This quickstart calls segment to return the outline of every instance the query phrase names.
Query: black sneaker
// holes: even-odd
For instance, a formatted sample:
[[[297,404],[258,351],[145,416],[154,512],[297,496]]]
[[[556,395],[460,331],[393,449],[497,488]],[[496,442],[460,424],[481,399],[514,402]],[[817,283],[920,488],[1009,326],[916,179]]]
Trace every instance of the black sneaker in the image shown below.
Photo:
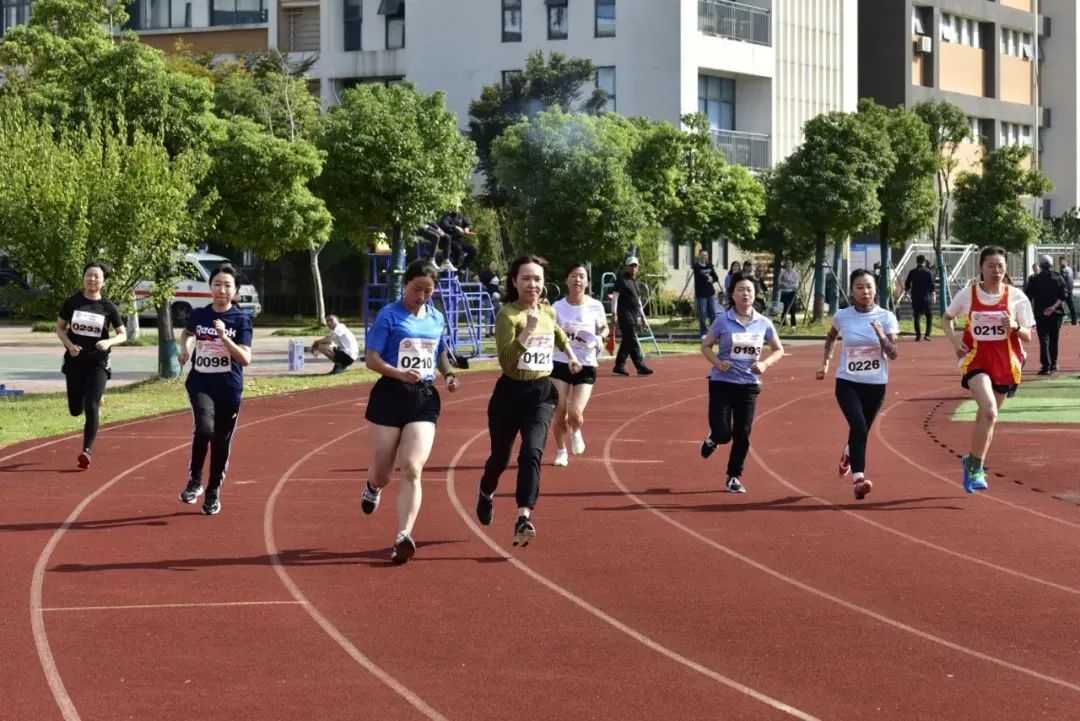
[[[647,366],[643,365],[638,367],[637,368],[637,374],[643,376],[652,375],[655,371]]]
[[[361,507],[363,512],[368,515],[372,514],[377,508],[379,504],[381,493],[381,489],[374,488],[367,482],[362,496]]]
[[[487,496],[481,490],[478,494],[476,510],[477,518],[482,525],[491,525],[493,518],[493,496]]]
[[[334,375],[339,374],[345,371],[345,367],[339,364],[335,363],[332,369],[328,373],[328,375]]]
[[[702,458],[706,459],[710,457],[717,447],[717,444],[709,436],[701,443],[700,450]]]
[[[518,547],[525,547],[536,538],[536,530],[535,526],[529,517],[521,516],[516,521],[513,546]]]
[[[628,378],[629,374],[624,367],[613,367],[612,372],[614,375],[627,376]]]
[[[204,490],[201,484],[201,481],[191,480],[188,483],[185,489],[180,493],[179,498],[182,502],[189,504],[195,504],[199,496],[203,494]]]
[[[415,543],[409,534],[402,532],[397,535],[390,559],[394,564],[405,564],[415,553],[416,547]]]
[[[207,490],[205,494],[204,502],[202,508],[203,515],[216,515],[221,512],[220,492],[217,490]]]

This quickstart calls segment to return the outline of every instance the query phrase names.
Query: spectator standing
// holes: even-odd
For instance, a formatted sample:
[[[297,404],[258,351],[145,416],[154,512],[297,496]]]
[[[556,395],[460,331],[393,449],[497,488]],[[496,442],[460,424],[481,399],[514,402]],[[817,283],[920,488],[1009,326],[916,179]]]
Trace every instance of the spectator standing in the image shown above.
[[[699,324],[700,335],[704,338],[715,319],[717,312],[717,290],[716,285],[719,281],[715,267],[709,257],[707,250],[703,248],[699,251],[697,258],[692,264],[691,268],[694,280],[695,296],[695,309]]]
[[[915,341],[919,342],[924,336],[921,330],[921,321],[925,318],[926,324],[925,339],[930,342],[932,333],[932,313],[931,308],[933,300],[934,284],[934,277],[928,266],[928,262],[924,255],[918,255],[916,261],[916,267],[909,272],[905,280],[904,290],[909,293],[914,317]]]
[[[1064,256],[1059,256],[1059,271],[1061,276],[1064,281],[1067,293],[1067,298],[1065,302],[1065,306],[1069,313],[1071,325],[1077,325],[1077,317],[1076,304],[1073,297],[1074,289],[1075,275],[1074,271],[1069,265],[1067,258]]]
[[[1049,375],[1057,370],[1059,336],[1064,314],[1063,306],[1067,297],[1065,282],[1061,276],[1052,272],[1052,258],[1047,255],[1041,255],[1037,266],[1040,272],[1030,278],[1024,288],[1024,292],[1032,303],[1040,350],[1040,368],[1039,375]]]

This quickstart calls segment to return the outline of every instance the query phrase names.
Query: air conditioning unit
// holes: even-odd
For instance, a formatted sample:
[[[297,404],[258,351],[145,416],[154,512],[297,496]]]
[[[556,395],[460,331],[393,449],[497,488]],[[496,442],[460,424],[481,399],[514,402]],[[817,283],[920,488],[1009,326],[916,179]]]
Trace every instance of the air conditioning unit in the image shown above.
[[[914,51],[918,54],[930,54],[933,50],[933,40],[931,36],[921,35],[915,38],[914,45]]]

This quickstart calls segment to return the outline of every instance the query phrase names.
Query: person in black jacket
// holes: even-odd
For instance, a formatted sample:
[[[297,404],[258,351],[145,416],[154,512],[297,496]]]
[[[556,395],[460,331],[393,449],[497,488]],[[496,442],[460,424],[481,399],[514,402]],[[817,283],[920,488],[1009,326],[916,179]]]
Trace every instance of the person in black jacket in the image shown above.
[[[1039,257],[1038,267],[1040,272],[1028,279],[1024,291],[1032,303],[1035,316],[1040,349],[1040,367],[1039,375],[1049,375],[1057,370],[1059,336],[1063,318],[1063,305],[1067,298],[1066,286],[1061,276],[1052,272],[1053,259],[1046,254]]]
[[[614,325],[617,325],[621,341],[614,364],[613,373],[619,375],[629,375],[625,369],[626,358],[632,359],[639,375],[649,375],[655,372],[644,363],[644,356],[637,335],[637,328],[644,324],[644,315],[638,283],[636,279],[639,269],[639,260],[631,255],[626,262],[626,273],[617,280],[613,288],[612,311]]]
[[[934,287],[934,276],[924,255],[918,255],[916,259],[916,267],[909,272],[905,280],[905,289],[910,296],[914,319],[915,341],[918,342],[924,337],[921,331],[921,321],[925,316],[926,324],[925,339],[930,342],[932,334],[932,307]]]
[[[717,312],[717,290],[716,285],[719,281],[715,267],[710,259],[707,249],[703,248],[699,251],[697,259],[693,262],[691,267],[693,275],[695,294],[695,310],[699,323],[700,334],[704,338],[715,319]]]

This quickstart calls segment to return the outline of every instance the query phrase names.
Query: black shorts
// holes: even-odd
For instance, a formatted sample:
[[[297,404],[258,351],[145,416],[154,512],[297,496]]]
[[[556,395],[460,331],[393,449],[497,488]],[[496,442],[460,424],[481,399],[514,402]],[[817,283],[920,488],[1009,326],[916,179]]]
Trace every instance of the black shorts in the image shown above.
[[[999,384],[991,382],[992,389],[996,394],[1005,395],[1010,398],[1014,396],[1018,389],[1018,384]],[[969,371],[962,377],[961,384],[963,388],[970,389],[969,383],[970,379],[978,375],[989,375],[988,372],[981,369],[975,369]]]
[[[441,402],[438,392],[432,382],[423,382],[416,384],[409,384],[383,376],[375,384],[371,390],[365,416],[366,420],[376,425],[402,428],[410,423],[423,422],[437,423],[441,410]]]
[[[353,364],[355,360],[346,353],[341,348],[335,348],[333,356],[334,363],[343,368],[346,368]]]
[[[591,385],[595,384],[596,378],[596,367],[592,366],[582,366],[582,370],[575,374],[571,372],[569,364],[557,361],[553,361],[553,369],[550,376],[553,379],[562,381],[571,386],[586,385]]]

